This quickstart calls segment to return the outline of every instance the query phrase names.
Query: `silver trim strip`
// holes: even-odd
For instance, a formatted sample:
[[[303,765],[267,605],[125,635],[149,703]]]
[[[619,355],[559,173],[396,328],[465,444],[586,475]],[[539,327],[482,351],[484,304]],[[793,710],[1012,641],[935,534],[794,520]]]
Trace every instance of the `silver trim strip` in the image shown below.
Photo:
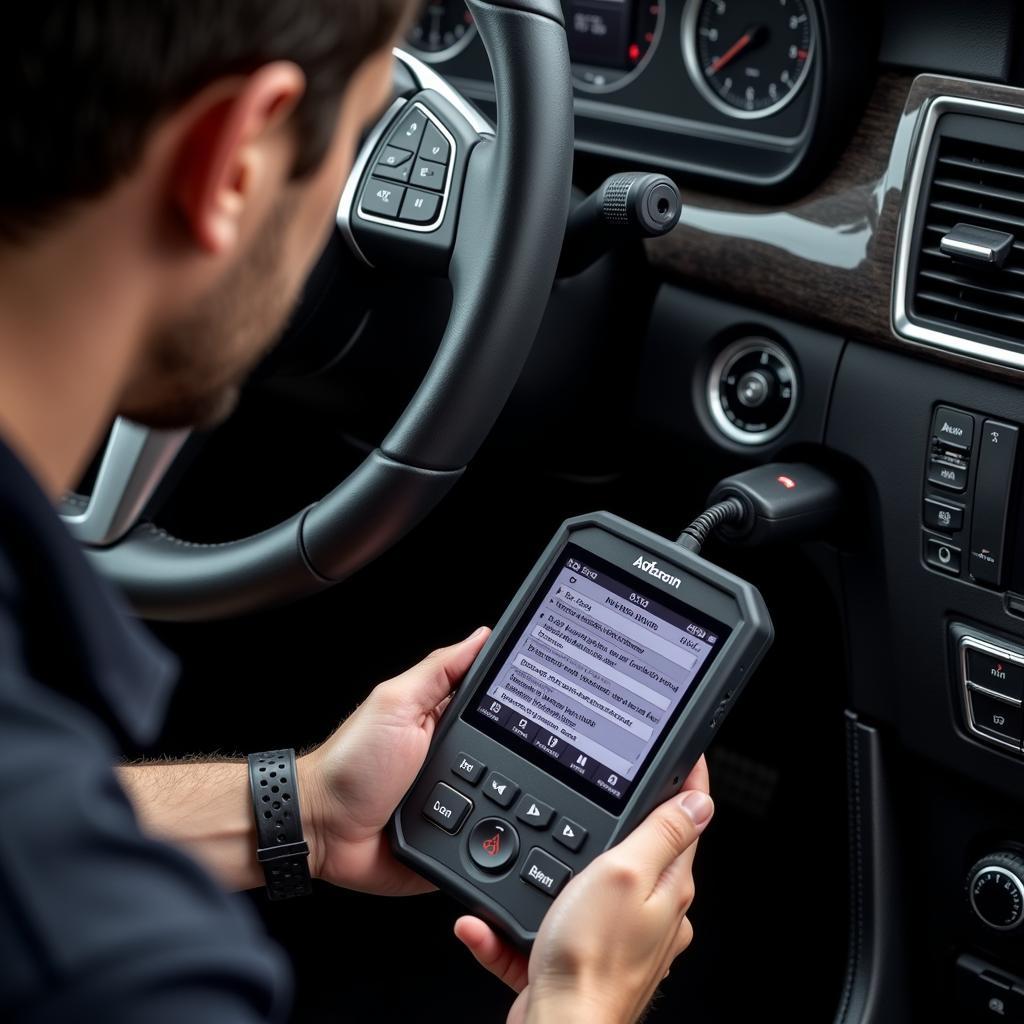
[[[484,115],[464,98],[451,84],[431,67],[407,52],[395,47],[394,52],[395,58],[405,64],[421,89],[437,92],[463,116],[477,134],[484,136],[494,136],[495,129]]]
[[[924,184],[924,175],[938,120],[945,114],[954,112],[1024,123],[1024,109],[992,102],[949,96],[934,97],[923,109],[915,151],[905,190],[899,225],[893,276],[891,323],[893,334],[904,341],[930,348],[948,351],[985,363],[1024,371],[1024,354],[993,344],[986,344],[912,322],[907,312],[908,277],[911,258],[911,247]]]
[[[716,357],[709,371],[706,395],[707,404],[715,425],[728,439],[747,446],[758,446],[767,444],[779,437],[789,426],[796,412],[799,401],[799,380],[793,360],[786,351],[770,339],[747,336],[731,343]],[[721,403],[720,386],[728,368],[737,360],[751,351],[767,351],[780,360],[788,369],[792,377],[792,393],[788,410],[778,424],[760,433],[750,433],[735,426],[729,419]]]
[[[947,235],[940,242],[940,250],[944,252],[951,250],[969,255],[979,255],[983,257],[985,262],[991,263],[995,261],[995,250],[991,247],[949,238]]]
[[[817,51],[819,32],[818,14],[813,0],[804,0],[810,23],[810,34],[809,53],[796,81],[785,96],[768,107],[750,111],[735,107],[721,99],[708,84],[698,57],[696,42],[699,14],[708,0],[688,0],[681,27],[681,42],[685,66],[691,80],[700,94],[713,108],[730,117],[741,120],[755,120],[768,117],[779,112],[791,103],[802,90],[806,82]]]
[[[103,457],[93,492],[84,511],[76,514],[62,514],[61,518],[81,544],[97,547],[109,546],[120,540],[132,529],[190,434],[189,430],[163,431],[152,430],[119,417],[114,423]]]
[[[408,102],[403,98],[398,98],[369,133],[354,162],[353,167],[340,198],[336,219],[339,230],[354,254],[368,266],[374,266],[358,246],[351,225],[351,216],[357,190],[368,163],[386,129],[393,123],[398,113]]]
[[[440,210],[433,222],[421,225],[404,222],[396,218],[387,218],[365,211],[361,202],[357,213],[361,220],[382,224],[402,230],[418,233],[430,233],[439,229],[443,222],[449,201],[457,152],[455,139],[442,122],[427,108],[421,102],[414,102],[413,108],[422,112],[426,117],[440,132],[449,144],[450,151],[443,191],[440,192],[441,200]],[[413,183],[387,180],[387,184],[403,190],[416,187]],[[414,151],[413,158],[414,166],[418,158]],[[435,194],[439,194],[434,190],[424,190]]]
[[[989,864],[981,866],[972,875],[968,886],[968,890],[971,906],[978,918],[994,930],[1007,932],[1017,929],[1022,924],[1022,918],[1018,918],[1014,923],[1007,925],[1000,925],[992,924],[981,912],[977,906],[974,896],[974,885],[980,875],[990,873],[1002,875],[1010,879],[1016,888],[1023,908],[1024,908],[1024,884],[1019,877],[1000,865]]]

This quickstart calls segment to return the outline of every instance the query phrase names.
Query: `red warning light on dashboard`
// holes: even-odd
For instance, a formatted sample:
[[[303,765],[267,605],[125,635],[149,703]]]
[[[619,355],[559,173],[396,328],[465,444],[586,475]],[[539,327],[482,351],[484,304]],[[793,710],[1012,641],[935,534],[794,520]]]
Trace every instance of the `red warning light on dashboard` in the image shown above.
[[[629,46],[628,53],[629,59],[635,62],[641,57],[641,51],[639,46],[637,43],[633,43]]]
[[[777,476],[777,481],[783,485],[787,489],[793,489],[797,486],[795,481],[790,477],[783,475]]]

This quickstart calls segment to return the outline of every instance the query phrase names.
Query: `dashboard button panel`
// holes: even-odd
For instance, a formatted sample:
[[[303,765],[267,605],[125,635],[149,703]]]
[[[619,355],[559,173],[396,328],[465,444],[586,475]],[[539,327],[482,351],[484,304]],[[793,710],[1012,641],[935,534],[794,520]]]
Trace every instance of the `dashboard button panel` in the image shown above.
[[[933,568],[956,576],[960,575],[962,559],[962,549],[943,539],[926,536],[924,556],[926,563]]]
[[[929,426],[922,499],[922,560],[929,569],[992,589],[1013,590],[1019,586],[1021,573],[1015,567],[1011,510],[1018,490],[1018,475],[1020,426],[970,411],[939,403],[933,408]]]
[[[962,529],[964,518],[964,506],[926,497],[924,503],[924,522],[926,526],[936,530],[948,533],[956,533]]]
[[[1024,710],[1021,705],[1024,694],[1024,648],[960,624],[954,624],[951,629],[956,648],[958,685],[962,694],[965,723],[970,734],[984,742],[1021,753],[1024,740]]]

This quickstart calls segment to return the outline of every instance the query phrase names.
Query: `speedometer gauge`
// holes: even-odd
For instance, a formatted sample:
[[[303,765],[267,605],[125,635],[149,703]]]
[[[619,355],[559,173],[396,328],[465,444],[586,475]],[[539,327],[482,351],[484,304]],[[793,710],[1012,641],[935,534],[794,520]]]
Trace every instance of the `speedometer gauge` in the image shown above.
[[[464,0],[426,0],[421,6],[421,12],[407,34],[407,42],[422,58],[434,62],[445,60],[453,56],[467,45],[475,32],[473,20]]]
[[[796,97],[806,81],[816,47],[817,23],[812,0],[689,0],[683,23],[683,48],[687,69],[697,88],[709,103],[724,114],[741,119],[761,118],[778,112]]]

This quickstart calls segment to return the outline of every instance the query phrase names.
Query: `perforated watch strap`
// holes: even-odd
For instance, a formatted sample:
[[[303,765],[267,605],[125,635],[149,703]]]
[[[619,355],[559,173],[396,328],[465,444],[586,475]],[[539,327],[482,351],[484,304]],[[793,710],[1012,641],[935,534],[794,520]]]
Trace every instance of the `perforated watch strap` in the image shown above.
[[[312,889],[308,861],[308,845],[304,840],[301,822],[294,750],[290,748],[248,755],[249,776],[257,830],[257,856],[264,869],[268,898],[279,900],[308,894]]]

